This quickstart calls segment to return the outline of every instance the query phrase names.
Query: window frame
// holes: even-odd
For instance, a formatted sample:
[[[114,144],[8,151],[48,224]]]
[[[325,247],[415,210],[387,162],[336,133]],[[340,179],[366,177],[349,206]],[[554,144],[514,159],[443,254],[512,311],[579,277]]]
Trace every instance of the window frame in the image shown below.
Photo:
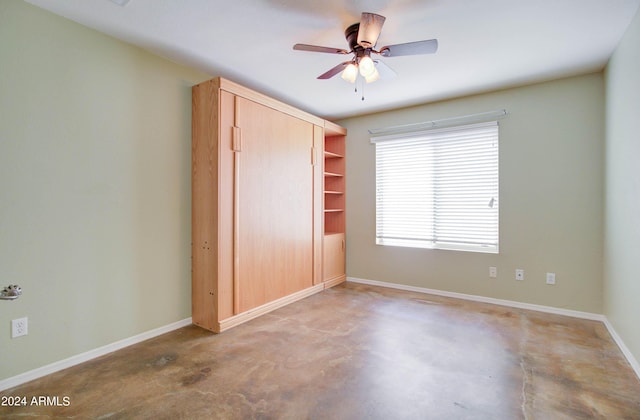
[[[377,245],[475,252],[494,254],[499,254],[500,215],[499,208],[499,125],[497,119],[476,123],[460,123],[442,128],[413,130],[387,134],[383,133],[371,136],[371,142],[376,146],[375,157],[376,193],[376,225],[375,240]],[[471,167],[474,163],[495,165],[487,168],[483,166],[479,168],[494,176],[480,186],[488,190],[490,197],[487,201],[487,206],[491,209],[484,214],[480,204],[474,204],[477,214],[470,214],[473,226],[469,231],[478,228],[466,241],[454,241],[447,238],[441,239],[434,232],[421,238],[400,235],[394,236],[391,228],[385,232],[380,213],[385,204],[380,205],[380,178],[379,145],[386,147],[392,146],[399,148],[412,144],[432,149],[429,153],[436,154],[434,150],[449,141],[454,142],[465,138],[465,135],[476,136],[475,142],[482,147],[489,148],[489,142],[496,151],[489,157],[485,156],[481,159],[464,159],[460,162]],[[413,225],[421,232],[428,231],[429,222],[432,230],[442,229],[443,222],[439,224],[437,212],[445,211],[443,205],[439,210],[435,204],[430,217],[423,216],[426,221]],[[473,235],[482,235],[483,226],[480,222],[488,217],[491,232],[483,239],[472,240]],[[432,176],[428,189],[433,190],[439,188],[446,192],[448,187],[434,187],[435,180],[443,175]],[[450,224],[453,228],[465,225],[464,214]],[[455,186],[464,186],[464,192],[471,195],[472,189],[462,183]],[[447,158],[435,158],[439,164],[447,163]],[[455,168],[449,161],[448,171],[456,172]],[[432,192],[432,201],[436,201],[437,192]],[[405,157],[405,165],[409,165],[409,157]],[[438,174],[450,174],[445,170],[441,170]],[[395,228],[398,233],[404,228]],[[470,152],[466,152],[463,156],[468,157]],[[465,212],[474,211],[465,208]],[[403,205],[408,208],[407,201]],[[399,171],[405,171],[404,166]],[[423,200],[422,205],[428,202]],[[391,207],[389,203],[385,207]]]

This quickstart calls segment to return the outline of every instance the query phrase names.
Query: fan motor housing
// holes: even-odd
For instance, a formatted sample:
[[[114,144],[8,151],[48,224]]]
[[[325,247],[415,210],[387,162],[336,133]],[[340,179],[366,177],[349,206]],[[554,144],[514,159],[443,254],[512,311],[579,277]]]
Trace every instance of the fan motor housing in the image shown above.
[[[359,29],[359,23],[354,23],[345,30],[345,36],[349,46],[352,51],[356,52],[364,49],[357,42],[358,35]]]

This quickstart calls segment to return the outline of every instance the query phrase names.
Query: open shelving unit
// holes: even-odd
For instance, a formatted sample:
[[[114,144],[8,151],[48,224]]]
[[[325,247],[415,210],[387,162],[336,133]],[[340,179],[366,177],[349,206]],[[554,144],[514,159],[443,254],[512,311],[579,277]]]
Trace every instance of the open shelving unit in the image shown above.
[[[325,132],[324,157],[324,210],[325,214],[324,229],[325,234],[341,233],[345,233],[345,157],[344,153],[345,145],[345,136]]]
[[[346,130],[342,127],[328,123],[325,125],[324,140],[324,187],[323,192],[324,228],[324,272],[323,277],[325,281],[338,283],[346,279],[345,268],[346,199],[346,173],[345,150]]]

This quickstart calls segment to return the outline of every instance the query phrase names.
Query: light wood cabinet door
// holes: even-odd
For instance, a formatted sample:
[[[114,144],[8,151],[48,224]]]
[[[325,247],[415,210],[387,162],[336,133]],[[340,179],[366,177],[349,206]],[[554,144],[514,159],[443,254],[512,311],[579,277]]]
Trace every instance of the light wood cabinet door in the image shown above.
[[[236,97],[235,124],[239,129],[240,143],[236,158],[235,201],[236,207],[234,225],[236,245],[234,259],[239,263],[235,266],[238,311],[243,312],[313,285],[313,261],[314,251],[313,212],[314,194],[312,152],[314,133],[313,124],[241,97]]]
[[[323,257],[324,265],[324,280],[326,281],[340,277],[344,277],[345,273],[345,233],[335,233],[326,235],[324,236],[324,253]]]

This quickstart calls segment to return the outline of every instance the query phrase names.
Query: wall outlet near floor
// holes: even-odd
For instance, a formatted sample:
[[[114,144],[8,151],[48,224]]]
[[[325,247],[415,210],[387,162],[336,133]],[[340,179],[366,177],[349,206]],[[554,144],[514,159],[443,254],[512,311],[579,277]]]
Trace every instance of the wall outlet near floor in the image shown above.
[[[12,320],[12,324],[11,337],[14,338],[22,336],[26,336],[28,333],[28,317],[21,318]]]
[[[555,285],[556,281],[556,278],[555,273],[548,273],[550,272],[546,273],[546,284],[553,285]]]
[[[492,278],[497,278],[497,268],[495,267],[489,267],[489,277]]]
[[[522,269],[516,269],[515,272],[515,279],[520,281],[524,280],[524,270]]]

